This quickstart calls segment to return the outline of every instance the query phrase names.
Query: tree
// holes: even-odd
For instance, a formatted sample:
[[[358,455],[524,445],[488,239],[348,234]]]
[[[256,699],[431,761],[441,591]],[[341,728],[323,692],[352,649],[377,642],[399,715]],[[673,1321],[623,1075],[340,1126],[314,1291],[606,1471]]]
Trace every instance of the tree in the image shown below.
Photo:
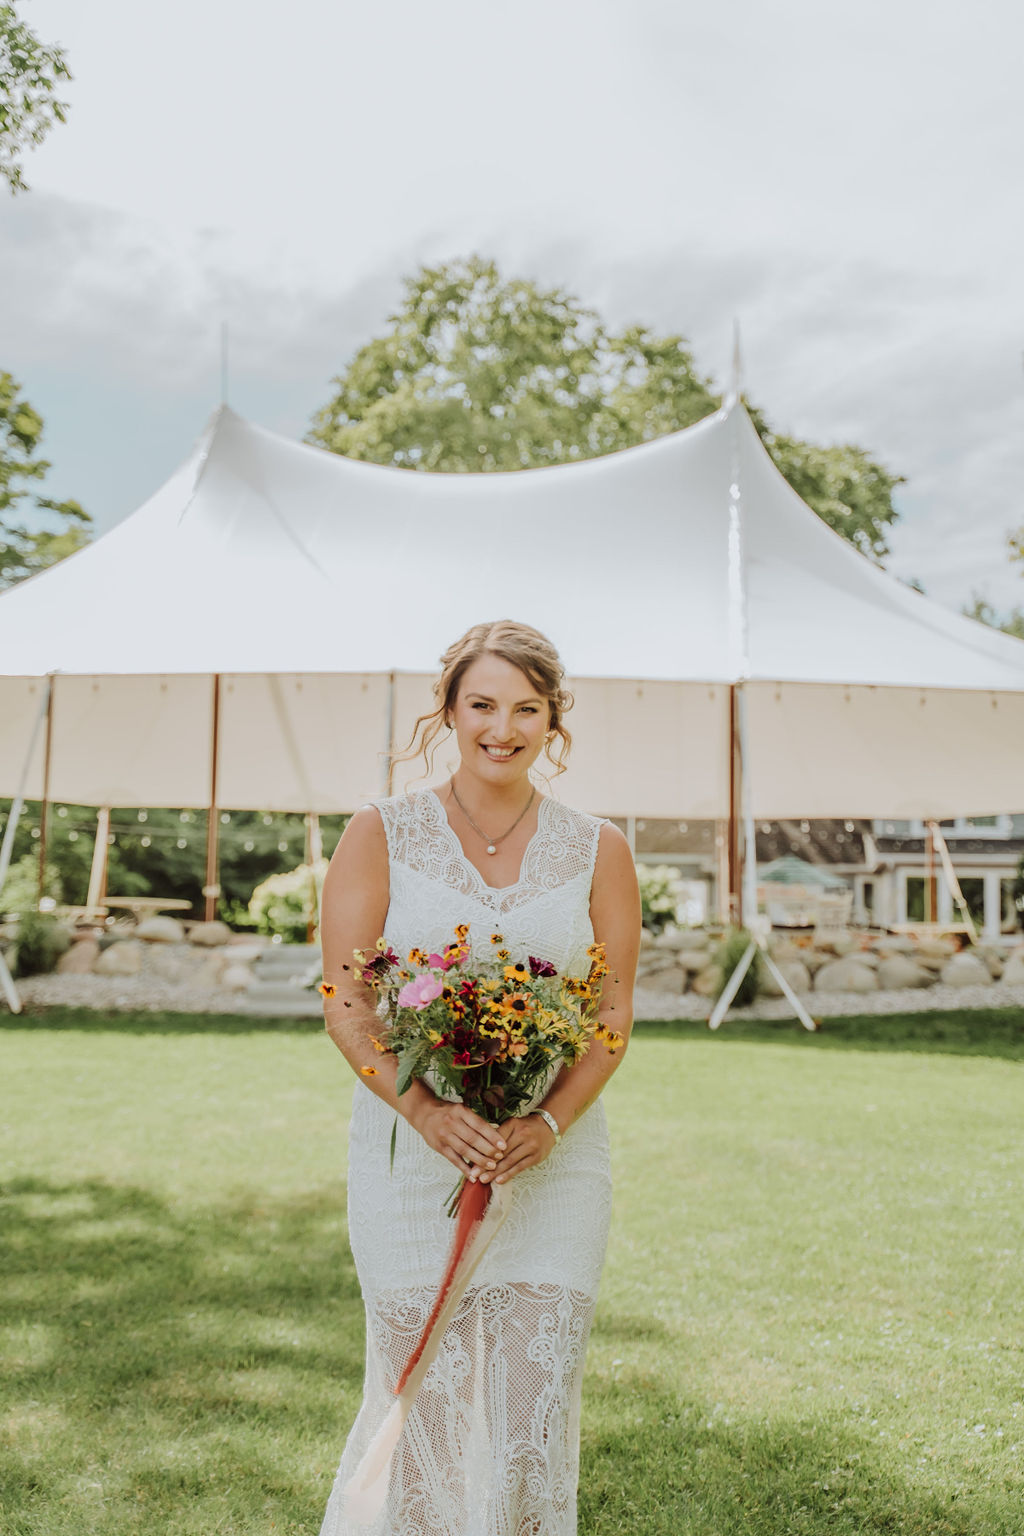
[[[21,156],[24,150],[40,144],[55,123],[66,121],[67,103],[58,99],[59,84],[72,79],[62,49],[44,45],[20,19],[12,5],[0,2],[0,175],[15,193],[27,187],[21,172]]]
[[[43,419],[20,394],[20,387],[9,373],[0,372],[0,590],[59,561],[86,544],[91,517],[76,500],[57,502],[36,493],[31,497],[35,510],[58,518],[58,529],[29,529],[9,515],[31,492],[22,482],[42,481],[51,465],[37,454],[43,431]]]
[[[524,279],[503,279],[494,263],[476,257],[422,270],[405,282],[405,296],[386,333],[363,346],[334,383],[335,394],[315,416],[307,440],[350,457],[428,471],[511,470],[596,457],[688,427],[721,405],[710,379],[700,374],[685,340],[677,335],[658,337],[640,325],[611,333],[597,314],[561,288],[544,290]],[[887,555],[886,531],[897,518],[891,494],[900,481],[856,446],[819,447],[774,432],[760,411],[750,410],[756,427],[783,474],[827,523],[876,561]]]
[[[969,605],[965,605],[962,612],[967,616],[1016,638],[1024,639],[1024,608],[1016,607],[1003,616],[985,599],[975,592]]]

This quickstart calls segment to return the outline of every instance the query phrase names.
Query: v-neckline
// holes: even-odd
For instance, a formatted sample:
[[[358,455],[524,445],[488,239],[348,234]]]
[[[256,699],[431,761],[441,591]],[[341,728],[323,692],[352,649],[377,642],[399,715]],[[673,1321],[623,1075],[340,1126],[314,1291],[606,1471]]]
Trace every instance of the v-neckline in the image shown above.
[[[530,855],[541,834],[546,805],[551,797],[545,794],[538,794],[538,808],[537,825],[523,852],[517,878],[512,884],[501,886],[492,885],[486,881],[478,867],[469,859],[461,842],[448,818],[444,803],[436,789],[430,788],[427,792],[433,796],[443,829],[453,844],[462,863],[484,890],[500,895],[513,891],[522,884]]]

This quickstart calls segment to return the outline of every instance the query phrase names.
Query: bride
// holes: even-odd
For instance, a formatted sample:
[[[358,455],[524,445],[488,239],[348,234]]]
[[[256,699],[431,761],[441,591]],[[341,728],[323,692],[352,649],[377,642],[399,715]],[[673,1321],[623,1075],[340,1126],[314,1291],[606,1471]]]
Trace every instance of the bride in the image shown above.
[[[470,963],[491,960],[495,933],[515,958],[536,956],[571,974],[586,975],[588,945],[604,942],[609,970],[602,993],[601,1023],[628,1037],[641,922],[636,877],[627,842],[612,824],[568,808],[537,788],[530,773],[543,752],[560,772],[570,744],[563,667],[552,644],[527,625],[503,621],[477,625],[446,651],[435,687],[436,711],[417,722],[418,745],[425,755],[447,727],[456,739],[460,763],[444,785],[378,801],[354,814],[332,858],[324,886],[321,924],[327,1032],[359,1076],[350,1133],[348,1226],[368,1321],[364,1396],[328,1504],[320,1536],[575,1536],[582,1368],[608,1232],[611,1193],[606,1123],[599,1095],[624,1054],[595,1048],[556,1076],[529,1111],[497,1128],[418,1081],[397,1097],[394,1057],[375,1053],[369,1038],[380,1027],[369,989],[353,979],[352,950],[371,950],[381,934],[403,960],[413,947],[442,950],[457,924],[469,924]],[[346,1485],[393,1401],[394,1387],[433,1304],[452,1234],[445,1211],[455,1168],[461,1176],[508,1187],[508,1213],[449,1325],[397,1444],[384,1509],[371,1525],[358,1524],[346,1505]]]

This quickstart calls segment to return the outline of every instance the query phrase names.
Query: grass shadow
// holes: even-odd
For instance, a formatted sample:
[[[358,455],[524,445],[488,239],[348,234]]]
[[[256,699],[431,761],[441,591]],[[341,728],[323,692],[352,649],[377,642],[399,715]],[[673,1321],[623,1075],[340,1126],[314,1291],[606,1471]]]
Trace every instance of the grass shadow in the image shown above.
[[[585,1390],[578,1529],[587,1536],[798,1536],[883,1536],[1020,1536],[1019,1493],[995,1487],[943,1491],[921,1486],[899,1463],[897,1451],[887,1450],[850,1416],[750,1415],[671,1394],[649,1379],[589,1382]]]
[[[148,1190],[89,1181],[57,1183],[25,1178],[0,1188],[0,1243],[5,1255],[5,1284],[0,1312],[4,1358],[6,1448],[0,1455],[0,1527],[6,1533],[49,1533],[274,1529],[308,1531],[318,1517],[360,1393],[363,1369],[362,1303],[336,1194],[279,1202],[257,1198],[209,1209],[174,1208]],[[247,1503],[258,1504],[262,1524],[245,1520]]]

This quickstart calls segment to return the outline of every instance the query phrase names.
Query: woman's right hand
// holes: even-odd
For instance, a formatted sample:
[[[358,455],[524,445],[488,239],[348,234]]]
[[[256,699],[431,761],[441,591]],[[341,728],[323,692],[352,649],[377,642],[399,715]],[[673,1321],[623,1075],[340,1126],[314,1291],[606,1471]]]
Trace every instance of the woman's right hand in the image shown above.
[[[431,1148],[444,1156],[465,1176],[475,1182],[481,1171],[493,1171],[506,1147],[506,1142],[499,1128],[490,1124],[461,1103],[443,1100],[431,1094],[416,1111],[410,1122]]]

